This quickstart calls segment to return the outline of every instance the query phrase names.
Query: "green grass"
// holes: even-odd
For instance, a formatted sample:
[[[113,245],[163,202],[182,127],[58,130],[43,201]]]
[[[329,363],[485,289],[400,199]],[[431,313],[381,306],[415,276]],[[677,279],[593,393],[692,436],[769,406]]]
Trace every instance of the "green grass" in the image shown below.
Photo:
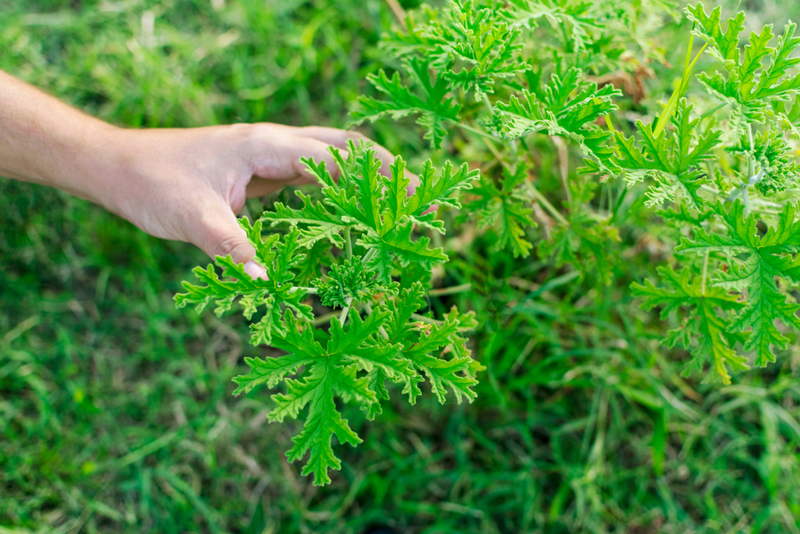
[[[344,465],[327,488],[316,488],[282,457],[298,423],[266,424],[271,402],[265,389],[234,399],[232,377],[246,370],[242,358],[264,353],[248,344],[243,319],[176,310],[171,299],[191,267],[207,259],[189,245],[156,240],[92,205],[45,188],[0,179],[0,532],[253,532],[361,532],[370,525],[389,524],[401,532],[593,532],[800,532],[800,353],[797,343],[772,368],[740,374],[731,387],[704,385],[680,376],[683,355],[665,351],[656,341],[664,327],[612,285],[601,292],[544,263],[488,252],[492,236],[480,235],[447,244],[452,262],[434,280],[440,288],[471,282],[472,291],[432,299],[431,306],[441,312],[454,304],[477,311],[483,326],[474,334],[474,354],[486,367],[475,404],[440,406],[428,395],[413,409],[400,401],[370,425],[356,408],[343,413],[366,442],[357,449],[338,447]],[[219,10],[201,0],[82,2],[12,0],[0,7],[0,67],[108,120],[127,126],[180,126],[266,120],[289,123],[342,125],[367,72],[377,69],[375,45],[392,12],[380,0],[300,1],[227,0]],[[651,271],[659,250],[651,236],[625,235],[627,284]],[[381,139],[413,160],[421,143],[386,124],[377,128]],[[147,10],[156,15],[153,47],[143,46],[142,17]],[[468,223],[456,226],[453,235],[472,235]]]

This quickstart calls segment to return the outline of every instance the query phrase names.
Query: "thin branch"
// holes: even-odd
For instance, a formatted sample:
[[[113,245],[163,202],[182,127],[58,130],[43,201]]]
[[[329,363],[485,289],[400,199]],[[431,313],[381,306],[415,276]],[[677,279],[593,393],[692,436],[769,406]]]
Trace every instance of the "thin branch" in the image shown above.
[[[365,266],[368,264],[375,255],[377,253],[376,248],[371,248],[363,258],[362,261]]]
[[[346,259],[350,260],[353,254],[352,251],[351,228],[350,226],[346,226],[344,231],[345,247],[346,255]]]
[[[348,296],[345,307],[343,308],[339,317],[340,324],[343,326],[345,325],[353,298]]]
[[[317,288],[309,287],[296,286],[289,289],[290,292],[299,291],[304,291],[310,294],[315,294],[319,293]]]
[[[379,331],[381,335],[384,339],[389,340],[389,336],[382,324],[380,327],[379,325]],[[366,302],[363,302],[362,305],[368,314],[372,314],[372,308],[370,304]]]
[[[313,323],[315,327],[317,327],[328,323],[337,316],[337,312],[331,312],[315,318]]]
[[[401,24],[406,20],[407,16],[405,11],[399,3],[398,0],[385,0],[388,6]]]
[[[565,142],[562,138],[555,136],[550,136],[557,149],[558,155],[561,179],[565,192],[568,206],[572,206],[572,199],[570,190],[568,185],[569,157],[568,148]]]
[[[706,284],[708,269],[709,259],[710,255],[710,251],[707,251],[704,260],[702,275],[701,292],[702,296],[706,294]]]
[[[489,139],[495,142],[500,142],[501,140],[485,131],[474,127],[464,123],[455,121],[451,121],[453,125],[459,127],[463,129],[481,136],[486,139]]]
[[[428,296],[434,297],[435,296],[440,296],[461,293],[469,291],[472,287],[471,283],[461,284],[461,285],[438,289],[433,289],[428,292]]]
[[[536,197],[539,201],[558,221],[567,226],[569,226],[569,221],[554,207],[550,203],[546,198],[531,182],[529,186]]]
[[[439,321],[419,314],[413,313],[410,318],[423,322],[430,324],[439,325],[443,325],[444,323],[443,321]]]

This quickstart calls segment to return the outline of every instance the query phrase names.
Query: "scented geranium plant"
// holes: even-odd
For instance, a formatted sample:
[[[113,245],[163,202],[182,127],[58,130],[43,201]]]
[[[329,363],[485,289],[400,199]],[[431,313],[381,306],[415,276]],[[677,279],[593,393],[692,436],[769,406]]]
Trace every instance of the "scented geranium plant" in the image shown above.
[[[479,185],[470,191],[465,213],[487,231],[498,232],[494,248],[524,257],[535,252],[542,261],[579,270],[587,292],[623,277],[620,232],[646,220],[646,231],[671,251],[653,278],[632,284],[628,294],[678,324],[663,336],[666,346],[688,351],[687,375],[711,367],[708,378],[730,384],[731,372],[769,364],[800,330],[799,308],[792,294],[800,280],[800,220],[795,209],[798,165],[795,151],[800,115],[796,24],[789,22],[777,38],[769,24],[745,37],[745,14],[741,11],[724,21],[720,7],[708,12],[701,2],[683,11],[691,26],[682,76],[654,114],[643,113],[637,104],[648,76],[647,62],[665,58],[646,36],[664,11],[649,2],[556,2],[545,0],[454,0],[441,9],[424,8],[409,15],[403,26],[383,43],[394,72],[380,71],[369,77],[374,96],[363,96],[353,118],[358,121],[414,116],[432,149],[457,150],[484,165]],[[563,189],[553,202],[543,192],[541,175],[559,175]],[[694,68],[705,53],[715,61],[698,74]],[[558,160],[542,157],[542,147],[558,154]],[[629,110],[636,106],[636,113],[622,113],[619,104],[624,100]],[[695,38],[705,42],[698,52],[693,51]],[[584,163],[573,171],[574,154]]]
[[[328,482],[327,469],[340,467],[331,447],[331,437],[354,444],[359,440],[337,412],[334,397],[361,403],[368,418],[377,416],[393,381],[413,403],[426,379],[437,398],[472,399],[478,363],[470,358],[462,333],[478,325],[474,317],[455,310],[440,318],[422,314],[432,267],[448,259],[426,236],[445,229],[432,206],[460,209],[460,219],[491,235],[492,251],[519,258],[531,257],[575,281],[585,299],[612,285],[672,326],[662,329],[662,342],[687,362],[685,372],[729,384],[734,372],[774,362],[800,331],[795,291],[800,283],[800,219],[796,209],[798,164],[795,152],[800,126],[799,38],[791,21],[777,38],[769,25],[744,37],[744,12],[724,20],[719,7],[709,12],[701,3],[685,8],[687,49],[681,75],[663,97],[642,105],[653,61],[666,65],[665,54],[646,36],[661,24],[663,5],[653,2],[514,0],[453,0],[440,10],[423,6],[383,41],[387,68],[369,76],[370,96],[363,96],[353,113],[354,122],[413,119],[431,149],[468,162],[481,173],[447,163],[438,173],[426,162],[415,194],[406,196],[409,183],[401,158],[394,163],[390,177],[381,176],[370,149],[351,147],[347,161],[336,155],[342,177],[336,183],[322,165],[306,162],[323,187],[318,199],[299,193],[302,208],[278,205],[253,225],[242,220],[270,280],[252,280],[228,258],[217,258],[223,276],[212,267],[195,271],[206,286],[186,285],[188,293],[177,296],[179,305],[216,303],[221,314],[238,299],[252,326],[252,342],[282,349],[286,356],[248,361],[252,372],[236,379],[241,394],[262,383],[273,389],[285,381],[270,420],[298,416],[307,405],[306,424],[288,455],[293,461],[311,452],[304,473],[314,473],[316,483]],[[621,235],[644,234],[664,250],[649,273],[631,284]],[[318,317],[332,308],[339,314],[326,327]]]
[[[448,260],[442,249],[432,247],[428,236],[415,237],[416,230],[446,232],[435,208],[461,208],[454,194],[471,187],[478,173],[463,165],[457,168],[448,163],[438,172],[428,160],[419,172],[419,186],[409,195],[410,182],[402,158],[396,158],[389,177],[379,174],[381,164],[370,147],[351,144],[345,160],[336,149],[331,149],[340,171],[335,181],[323,162],[303,161],[322,187],[317,200],[297,190],[303,206],[294,208],[278,203],[252,224],[246,217],[239,220],[256,250],[256,259],[266,270],[268,279],[253,279],[229,257],[216,257],[216,265],[194,269],[200,285],[184,282],[185,293],[175,296],[178,306],[194,305],[200,311],[212,302],[219,316],[237,306],[250,323],[250,343],[280,349],[284,356],[246,359],[251,372],[235,378],[237,396],[261,385],[282,391],[273,395],[275,406],[268,419],[277,422],[304,415],[305,423],[286,456],[291,462],[309,455],[302,474],[313,474],[315,485],[330,483],[329,470],[341,468],[331,439],[356,446],[361,440],[337,409],[336,400],[358,403],[370,420],[381,414],[381,402],[390,399],[391,384],[397,384],[412,405],[422,393],[423,381],[443,404],[449,396],[458,402],[474,400],[475,375],[482,367],[471,357],[463,334],[475,326],[474,318],[455,309],[438,319],[425,312],[431,268]]]

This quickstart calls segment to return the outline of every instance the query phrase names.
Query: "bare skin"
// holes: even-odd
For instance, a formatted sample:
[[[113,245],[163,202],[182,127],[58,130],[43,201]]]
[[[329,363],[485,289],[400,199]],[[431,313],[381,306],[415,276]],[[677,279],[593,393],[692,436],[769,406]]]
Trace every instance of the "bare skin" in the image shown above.
[[[248,198],[267,195],[285,186],[314,183],[300,161],[301,157],[324,160],[328,169],[336,173],[336,166],[328,150],[331,145],[344,150],[348,140],[364,139],[360,133],[322,127],[295,127],[266,123],[183,129],[128,130],[115,127],[83,113],[0,71],[0,176],[52,186],[98,204],[133,223],[142,230],[156,237],[191,242],[212,257],[230,255],[253,277],[265,277],[265,270],[253,261],[255,252],[235,218]],[[377,146],[378,156],[383,162],[382,172],[387,173],[393,157],[385,148]]]

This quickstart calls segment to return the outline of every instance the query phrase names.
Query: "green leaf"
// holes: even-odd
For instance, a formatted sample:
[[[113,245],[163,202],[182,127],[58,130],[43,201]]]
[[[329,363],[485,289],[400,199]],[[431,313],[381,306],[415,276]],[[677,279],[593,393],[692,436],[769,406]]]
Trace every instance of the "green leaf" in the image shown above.
[[[294,277],[292,270],[298,261],[302,260],[302,255],[296,253],[300,234],[296,231],[289,234],[282,239],[280,235],[275,234],[265,241],[261,239],[261,221],[250,227],[249,221],[244,218],[240,220],[257,252],[256,258],[267,270],[268,280],[252,279],[244,270],[243,265],[234,263],[230,256],[224,257],[216,257],[216,264],[223,267],[221,278],[210,264],[205,270],[198,267],[194,269],[195,276],[205,285],[194,285],[183,281],[183,286],[187,292],[175,296],[176,305],[180,308],[193,303],[200,312],[212,299],[217,299],[218,315],[229,310],[235,299],[244,298],[244,315],[250,318],[261,305],[270,308],[280,305],[291,308],[308,320],[312,318],[311,307],[303,303],[307,295],[305,291],[295,289],[291,282]],[[265,333],[264,338],[270,337]],[[267,299],[268,294],[272,300]]]
[[[775,322],[779,320],[788,327],[800,332],[800,318],[796,315],[800,307],[781,292],[776,282],[778,278],[794,282],[800,281],[800,259],[792,256],[800,251],[800,222],[796,216],[796,207],[788,203],[780,214],[777,226],[770,226],[763,236],[759,234],[757,217],[753,214],[745,216],[743,202],[736,202],[729,209],[718,203],[714,209],[722,218],[728,230],[726,234],[719,234],[698,228],[692,239],[684,239],[677,250],[682,252],[707,253],[721,253],[729,260],[730,266],[727,272],[721,272],[713,279],[712,286],[747,293],[747,306],[728,327],[733,332],[749,332],[749,337],[744,350],[756,352],[756,365],[763,366],[775,361],[775,355],[771,347],[786,348],[788,340],[776,327]]]
[[[504,167],[499,189],[488,177],[481,177],[479,185],[472,192],[478,197],[468,205],[469,211],[478,213],[478,227],[483,228],[493,227],[497,229],[497,238],[492,246],[492,250],[502,250],[510,246],[514,257],[528,257],[532,245],[527,238],[527,228],[536,226],[533,216],[533,210],[527,206],[526,192],[522,186],[527,177],[528,169],[524,166],[520,166],[514,174]]]
[[[475,2],[455,0],[448,14],[453,24],[439,26],[448,30],[445,38],[449,45],[446,49],[451,55],[450,63],[459,65],[460,70],[456,71],[451,68],[445,72],[445,76],[457,86],[465,90],[475,89],[479,97],[486,93],[493,93],[494,80],[512,77],[527,69],[520,56],[524,45],[518,41],[521,31],[500,20],[498,10],[490,8],[475,9]]]
[[[557,226],[551,232],[550,239],[541,241],[538,248],[538,252],[541,257],[554,256],[556,265],[560,267],[565,264],[571,264],[584,273],[596,276],[602,283],[608,285],[613,281],[613,267],[617,264],[618,258],[615,250],[620,240],[617,227],[604,220],[593,216],[590,212],[582,210],[575,210],[569,214],[568,224]]]
[[[706,15],[703,4],[699,2],[696,6],[688,6],[684,9],[688,19],[695,24],[691,32],[709,43],[709,53],[719,61],[730,71],[736,68],[739,64],[740,51],[739,46],[739,35],[744,30],[745,16],[744,12],[739,12],[733,17],[721,24],[721,7],[717,6],[712,11],[710,15]],[[727,26],[725,30],[721,30],[723,26]]]
[[[593,44],[593,34],[604,29],[604,21],[596,19],[592,11],[597,3],[580,1],[574,2],[562,2],[555,0],[509,0],[500,11],[509,23],[516,26],[527,26],[535,29],[538,19],[543,19],[548,22],[554,32],[565,37],[565,49],[576,54],[587,50],[589,46]]]
[[[660,207],[666,201],[677,202],[679,195],[693,209],[701,209],[705,202],[699,193],[700,186],[708,180],[700,166],[703,162],[716,157],[712,151],[720,144],[721,131],[710,128],[703,132],[700,126],[700,117],[692,118],[693,106],[689,104],[685,98],[678,102],[674,115],[670,121],[673,127],[671,132],[666,128],[657,135],[653,132],[657,118],[647,124],[637,120],[636,125],[641,137],[638,146],[632,137],[627,139],[622,132],[616,132],[617,144],[617,154],[614,158],[617,165],[629,174],[629,181],[634,182],[639,181],[645,176],[653,176],[656,180],[648,192],[647,207]]]
[[[295,227],[301,227],[298,245],[305,248],[310,248],[320,240],[329,240],[335,247],[344,248],[344,241],[341,234],[346,226],[342,224],[341,219],[328,211],[324,204],[312,201],[310,197],[301,191],[296,191],[297,196],[302,200],[304,206],[300,209],[292,209],[279,202],[274,203],[274,212],[265,212],[259,220],[271,223],[272,227],[285,223]]]
[[[677,273],[671,266],[664,266],[657,269],[665,286],[659,287],[646,279],[643,284],[633,283],[631,287],[634,296],[643,298],[642,307],[647,310],[660,306],[662,320],[682,307],[688,310],[687,318],[678,329],[671,332],[666,341],[669,347],[679,343],[692,354],[692,358],[687,364],[684,372],[687,376],[693,372],[701,372],[706,361],[710,361],[718,377],[726,384],[730,383],[729,367],[734,371],[747,369],[746,359],[737,355],[731,347],[732,338],[727,332],[726,319],[720,317],[716,310],[728,311],[740,309],[742,305],[736,297],[719,287],[703,287],[702,277],[696,275],[687,268]]]
[[[739,35],[744,29],[745,14],[741,12],[721,23],[721,7],[715,7],[710,16],[705,13],[703,4],[699,3],[695,6],[687,6],[686,11],[688,18],[696,24],[692,32],[709,43],[708,52],[723,64],[727,72],[727,78],[718,73],[711,75],[703,73],[698,77],[709,91],[729,103],[734,103],[749,121],[762,120],[769,107],[769,99],[788,100],[791,94],[800,92],[800,78],[789,71],[800,62],[798,57],[792,57],[800,44],[800,38],[793,37],[797,25],[789,21],[775,48],[770,47],[769,43],[774,36],[771,25],[763,26],[759,33],[752,32],[740,63]],[[763,67],[763,61],[769,55],[770,61],[769,67]]]
[[[384,263],[383,270],[387,267],[386,263],[391,258],[396,258],[403,264],[414,262],[420,262],[429,266],[435,263],[447,262],[448,258],[443,252],[441,248],[429,248],[430,238],[420,237],[417,241],[412,240],[412,224],[408,222],[401,225],[397,225],[384,235],[380,236],[365,235],[357,243],[368,249],[377,248],[377,257]]]
[[[435,82],[431,82],[426,64],[417,58],[413,58],[404,62],[405,68],[414,82],[414,86],[423,94],[419,97],[403,84],[398,73],[389,78],[382,69],[377,75],[369,75],[368,80],[377,90],[387,95],[388,100],[378,100],[363,96],[359,98],[360,108],[352,113],[357,124],[367,120],[373,121],[387,115],[394,119],[410,115],[419,115],[417,122],[426,128],[425,138],[438,150],[447,132],[445,125],[448,121],[456,121],[461,107],[454,103],[452,98],[445,98],[450,89],[447,79],[440,76]]]
[[[534,93],[524,90],[521,99],[512,94],[508,103],[499,102],[496,106],[496,112],[502,120],[502,132],[506,137],[513,138],[521,137],[532,133],[545,133],[552,136],[559,136],[576,142],[586,156],[591,158],[607,172],[613,172],[617,169],[611,158],[614,150],[607,145],[611,138],[610,132],[598,128],[593,122],[599,118],[608,114],[618,108],[613,102],[613,97],[623,94],[610,84],[598,89],[596,83],[583,81],[581,69],[571,68],[562,78],[554,74],[549,85],[542,90],[543,97],[539,98]]]
[[[443,324],[425,325],[420,327],[420,333],[414,343],[405,347],[403,352],[404,356],[410,360],[412,368],[423,371],[430,383],[432,391],[437,397],[440,403],[445,404],[447,389],[453,392],[459,405],[464,398],[471,402],[476,396],[472,388],[478,382],[471,374],[471,360],[468,356],[454,355],[448,360],[442,357],[442,349],[457,342],[459,321],[452,317],[446,317]],[[412,385],[405,390],[413,404],[419,390],[415,389],[416,385]]]

